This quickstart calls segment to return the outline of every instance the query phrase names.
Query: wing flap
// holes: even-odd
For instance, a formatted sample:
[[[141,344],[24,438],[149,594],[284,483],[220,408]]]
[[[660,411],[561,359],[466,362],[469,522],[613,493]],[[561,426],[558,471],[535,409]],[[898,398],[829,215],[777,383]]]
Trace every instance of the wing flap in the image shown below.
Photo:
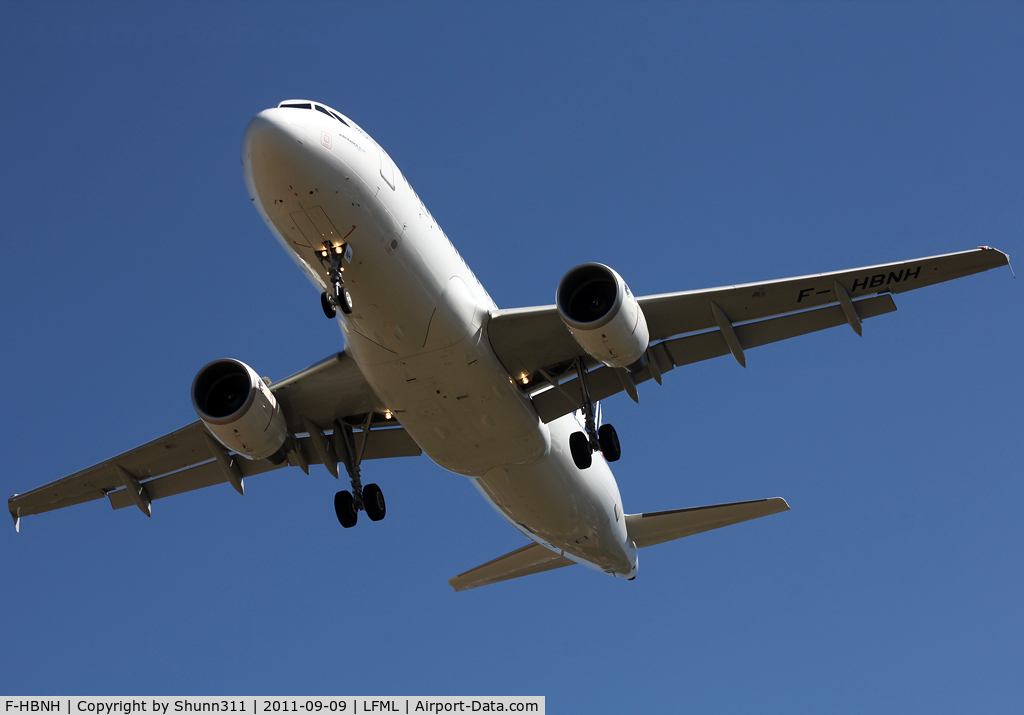
[[[734,330],[743,348],[747,349],[846,324],[847,319],[840,305],[835,305],[736,326]],[[730,349],[720,329],[665,341],[652,347],[649,357],[656,360],[661,374],[680,366],[730,354]],[[540,417],[546,423],[582,408],[582,395],[578,377],[560,383],[558,387],[534,394],[532,399]],[[607,367],[600,367],[587,373],[587,383],[592,400],[602,400],[624,390],[623,379],[639,384],[652,378],[650,366],[632,375]],[[862,320],[895,311],[896,307],[891,295],[882,295],[853,302],[857,314]]]
[[[152,501],[228,481],[219,465],[215,462],[209,462],[185,469],[163,477],[159,477],[142,483],[148,499]],[[136,505],[127,488],[106,494],[113,508],[118,509]],[[272,465],[262,461],[254,464],[258,466],[266,465],[266,469],[258,469],[259,473],[285,465]],[[235,455],[236,461],[244,461]]]
[[[449,582],[456,591],[462,591],[511,579],[572,565],[574,562],[536,543],[532,543],[450,579]]]
[[[840,306],[831,306],[736,326],[734,330],[743,348],[748,349],[847,324],[847,319]],[[729,348],[720,330],[668,340],[664,342],[676,367],[728,354]],[[857,315],[861,320],[897,311],[892,296],[884,295],[853,302]]]
[[[625,515],[628,534],[638,549],[689,536],[706,531],[789,510],[789,506],[784,499],[776,497],[758,500],[649,513]]]
[[[211,461],[142,483],[151,501],[227,482],[227,477],[217,462]],[[371,431],[363,459],[378,459],[421,455],[421,450],[403,428],[389,428]],[[275,466],[263,460],[249,460],[235,455],[231,456],[238,464],[243,478],[253,476],[288,466],[285,462]],[[300,437],[295,440],[297,448],[301,449],[307,464],[322,464],[321,460],[308,437]],[[127,489],[121,489],[107,494],[113,509],[135,505]],[[364,433],[356,433],[357,451]]]

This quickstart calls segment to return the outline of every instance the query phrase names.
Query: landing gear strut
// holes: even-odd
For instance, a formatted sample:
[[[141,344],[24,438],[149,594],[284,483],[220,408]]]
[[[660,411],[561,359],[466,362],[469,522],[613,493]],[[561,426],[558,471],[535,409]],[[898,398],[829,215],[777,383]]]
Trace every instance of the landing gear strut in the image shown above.
[[[350,245],[335,246],[329,241],[324,241],[322,250],[318,251],[318,257],[321,264],[327,271],[332,283],[332,290],[322,292],[321,297],[321,302],[324,313],[329,318],[333,319],[336,315],[336,310],[340,308],[343,314],[349,315],[353,309],[353,304],[351,296],[345,287],[343,275],[344,269],[343,262],[351,262],[352,250]]]
[[[592,463],[592,452],[601,451],[608,462],[617,461],[621,455],[619,441],[614,427],[606,423],[598,429],[596,425],[596,406],[591,398],[587,384],[586,371],[582,359],[576,358],[576,368],[582,392],[585,430],[572,433],[569,439],[570,452],[578,469],[588,469]]]
[[[349,529],[357,523],[359,510],[363,510],[372,521],[381,521],[386,513],[386,504],[380,487],[375,484],[361,485],[360,465],[368,442],[373,412],[367,414],[366,421],[363,426],[364,439],[357,453],[352,426],[341,422],[336,423],[334,439],[336,452],[340,462],[344,464],[350,479],[351,491],[345,490],[337,492],[334,501],[336,514],[341,525]]]

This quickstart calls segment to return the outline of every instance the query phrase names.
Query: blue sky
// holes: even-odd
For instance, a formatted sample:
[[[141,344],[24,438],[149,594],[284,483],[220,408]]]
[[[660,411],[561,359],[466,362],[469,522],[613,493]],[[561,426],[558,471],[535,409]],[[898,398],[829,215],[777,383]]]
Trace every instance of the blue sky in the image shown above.
[[[991,245],[1020,258],[1024,203],[1024,12],[1019,4],[863,3],[451,3],[7,4],[0,24],[3,260],[0,269],[5,497],[75,471],[192,421],[188,390],[196,370],[215,357],[236,357],[278,380],[342,348],[339,331],[320,312],[317,296],[266,230],[246,197],[238,160],[242,133],[251,115],[286,98],[316,98],[352,116],[388,150],[501,308],[548,304],[564,271],[593,259],[613,265],[640,295],[849,268]],[[227,485],[156,502],[152,519],[99,502],[23,520],[21,533],[0,529],[0,692],[51,694],[539,694],[553,712],[1017,712],[1024,694],[1022,539],[1022,286],[1004,269],[897,297],[898,312],[866,322],[863,339],[844,328],[750,351],[745,371],[727,357],[672,372],[664,387],[644,385],[639,406],[620,395],[603,408],[621,436],[624,457],[614,466],[628,511],[650,511],[771,496],[786,496],[793,511],[642,551],[640,576],[630,584],[575,567],[456,595],[446,580],[525,543],[465,482],[421,458],[366,465],[388,497],[388,519],[342,531],[330,505],[338,484],[322,469],[281,471],[249,480],[244,499]]]

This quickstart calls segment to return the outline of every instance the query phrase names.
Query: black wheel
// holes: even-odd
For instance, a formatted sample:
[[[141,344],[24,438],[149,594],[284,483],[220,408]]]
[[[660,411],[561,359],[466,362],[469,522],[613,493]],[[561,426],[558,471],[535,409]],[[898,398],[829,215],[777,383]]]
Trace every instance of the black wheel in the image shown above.
[[[363,505],[367,515],[372,521],[379,521],[383,519],[386,513],[386,504],[381,490],[378,485],[372,483],[363,487],[362,495],[363,497]]]
[[[337,298],[336,301],[342,312],[342,313],[347,315],[352,313],[353,307],[353,302],[350,293],[342,286],[338,286]]]
[[[620,459],[621,453],[620,446],[616,431],[613,426],[609,424],[605,424],[600,427],[598,431],[598,436],[601,449],[607,462],[614,462]]]
[[[358,514],[352,494],[348,491],[340,491],[335,495],[334,504],[337,517],[342,526],[346,528],[352,528],[357,522]]]
[[[592,463],[592,455],[587,437],[583,431],[571,433],[569,440],[570,450],[575,465],[580,469],[586,469],[590,467]]]
[[[326,291],[321,294],[321,302],[324,314],[327,318],[332,319],[336,316],[336,310],[331,300]]]

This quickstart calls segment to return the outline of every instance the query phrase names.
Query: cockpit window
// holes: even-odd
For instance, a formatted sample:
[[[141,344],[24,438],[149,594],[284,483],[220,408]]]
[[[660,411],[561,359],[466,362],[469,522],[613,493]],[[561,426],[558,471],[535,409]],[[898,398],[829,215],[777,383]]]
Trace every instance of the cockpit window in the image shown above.
[[[291,108],[311,110],[313,109],[336,119],[344,125],[347,126],[351,126],[342,117],[335,112],[321,105],[309,103],[301,103],[293,102],[291,103],[283,102],[277,106],[280,108]]]
[[[320,105],[313,105],[316,110],[321,112],[336,119],[346,126],[350,126],[339,115],[332,111]]]

